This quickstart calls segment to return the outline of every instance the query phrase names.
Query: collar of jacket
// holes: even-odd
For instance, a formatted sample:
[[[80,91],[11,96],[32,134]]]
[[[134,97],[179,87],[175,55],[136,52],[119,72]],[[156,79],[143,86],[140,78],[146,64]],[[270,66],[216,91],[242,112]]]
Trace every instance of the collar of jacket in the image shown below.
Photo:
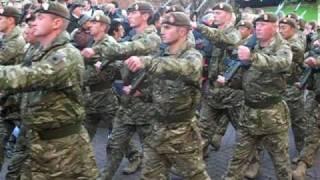
[[[18,26],[17,26],[11,31],[13,32],[11,32],[6,36],[5,34],[3,39],[4,41],[5,42],[11,41],[11,40],[16,38],[22,34],[22,31],[20,27]]]

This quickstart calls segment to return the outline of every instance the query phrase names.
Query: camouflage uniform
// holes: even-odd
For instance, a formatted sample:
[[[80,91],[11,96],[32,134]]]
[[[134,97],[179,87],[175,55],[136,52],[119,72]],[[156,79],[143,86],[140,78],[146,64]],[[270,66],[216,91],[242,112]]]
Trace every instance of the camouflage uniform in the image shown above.
[[[137,132],[142,143],[145,137],[149,134],[150,130],[151,118],[152,111],[150,103],[147,99],[145,95],[141,97],[137,97],[122,95],[120,102],[120,107],[117,112],[116,117],[114,121],[113,129],[107,147],[107,163],[105,169],[103,173],[103,179],[111,179],[117,170],[121,162],[123,155],[126,151],[129,143],[131,139],[135,132]],[[154,52],[158,50],[160,43],[160,39],[154,26],[149,26],[141,33],[133,36],[130,42],[124,42],[119,44],[123,47],[122,51],[126,51],[126,56],[137,55],[146,55]],[[108,49],[108,47],[101,45],[101,54],[107,53],[106,49]],[[137,157],[131,157],[134,158],[141,158],[142,154]],[[133,159],[129,159],[129,161],[133,161]]]
[[[214,148],[218,149],[220,145],[220,141],[226,130],[229,120],[236,129],[237,127],[241,107],[243,104],[243,91],[239,89],[239,72],[229,85],[224,87],[219,87],[214,83],[218,75],[223,73],[228,67],[225,63],[225,58],[231,55],[233,47],[241,41],[241,35],[232,25],[222,30],[208,27],[203,25],[199,25],[198,29],[208,40],[212,41],[215,47],[213,51],[209,66],[209,84],[207,92],[204,96],[201,106],[200,119],[199,125],[201,129],[202,138],[205,140],[205,149],[210,143]],[[220,137],[217,143],[216,137]]]
[[[38,54],[32,58],[32,67],[14,66],[0,66],[0,84],[3,89],[20,92],[24,92],[21,103],[21,111],[23,118],[23,126],[30,130],[30,142],[27,146],[28,156],[23,165],[21,179],[95,179],[98,173],[88,135],[81,124],[85,116],[81,90],[81,83],[83,79],[84,64],[80,53],[69,42],[68,34],[64,31],[52,42],[51,46],[40,50]]]
[[[286,78],[288,86],[284,95],[284,99],[288,105],[290,113],[291,124],[295,139],[296,147],[298,151],[302,150],[304,143],[304,138],[307,134],[308,126],[307,127],[308,121],[305,116],[304,108],[304,104],[303,91],[297,88],[297,87],[294,83],[298,82],[300,76],[302,72],[301,68],[303,64],[304,55],[305,47],[303,41],[299,38],[298,34],[294,34],[291,38],[287,40],[291,49],[293,53],[293,57],[292,62],[288,76]]]
[[[308,92],[305,109],[308,121],[310,121],[308,124],[312,123],[313,126],[308,126],[311,127],[310,132],[305,138],[305,143],[303,148],[299,155],[298,160],[303,162],[308,166],[306,167],[310,167],[313,165],[313,161],[316,159],[316,155],[320,145],[319,138],[320,140],[320,86],[319,88],[320,82],[320,73],[314,73],[313,75],[311,84],[313,84],[313,86]],[[317,57],[317,59],[316,63],[317,67],[320,67],[320,57]]]
[[[285,92],[286,84],[283,74],[291,64],[292,57],[292,53],[285,40],[282,39],[277,33],[268,46],[260,49],[259,44],[254,48],[254,53],[252,53],[251,66],[245,73],[243,77],[243,86],[245,93],[245,104],[242,116],[239,123],[239,128],[237,132],[237,143],[236,148],[228,168],[227,174],[225,179],[244,179],[244,173],[250,163],[249,159],[252,153],[256,151],[257,145],[262,144],[265,149],[269,152],[273,161],[278,179],[291,179],[291,172],[288,143],[289,113],[287,105],[281,98],[281,93]]]
[[[85,126],[89,133],[90,139],[94,139],[93,138],[96,132],[97,127],[100,121],[102,121],[108,125],[109,129],[113,128],[112,127],[112,122],[115,116],[117,110],[119,106],[118,100],[116,95],[112,89],[112,82],[113,84],[116,69],[113,65],[109,65],[100,72],[97,71],[94,65],[101,57],[98,56],[97,59],[85,59],[86,69],[85,84],[88,88],[86,91],[85,101],[86,103],[86,115]],[[99,41],[98,41],[93,44],[93,48],[99,46],[103,43],[117,44],[117,43],[111,36],[105,35],[105,37]]]
[[[86,67],[85,85],[89,86],[88,87],[85,97],[86,107],[86,115],[85,126],[89,134],[90,139],[92,140],[95,134],[100,121],[104,122],[109,127],[109,133],[111,133],[113,123],[116,113],[119,108],[119,100],[112,87],[112,84],[114,80],[117,69],[115,63],[111,63],[100,72],[97,71],[94,65],[95,62],[101,58],[97,56],[97,59],[88,59],[85,61]],[[135,156],[140,156],[137,154],[140,154],[139,149],[135,144],[130,141],[128,148],[125,152],[127,159],[133,160]],[[103,43],[108,43],[112,44],[116,46],[117,43],[115,39],[108,35],[106,35],[103,39],[94,43],[93,48],[100,46]]]
[[[144,156],[144,161],[142,172],[142,179],[167,179],[170,167],[174,167],[178,173],[185,179],[192,179],[197,180],[206,179],[210,179],[205,169],[205,165],[202,156],[202,148],[200,132],[196,124],[195,112],[200,100],[200,83],[202,63],[202,57],[200,52],[196,51],[188,41],[182,46],[178,54],[172,55],[167,51],[161,56],[157,58],[151,57],[141,57],[150,76],[152,82],[152,98],[154,107],[156,112],[154,116],[155,122],[152,126],[152,133],[145,139]]]
[[[21,125],[19,125],[20,131],[19,135],[14,146],[14,149],[13,154],[8,163],[8,171],[6,175],[6,179],[8,180],[12,180],[19,179],[21,175],[21,167],[23,163],[26,159],[28,155],[26,150],[29,142],[29,137],[28,133],[30,133],[28,129]],[[26,51],[24,55],[23,62],[21,62],[21,65],[30,67],[32,64],[32,57],[36,54],[38,49],[37,46],[34,46],[28,43],[25,47]]]
[[[15,93],[9,91],[5,91],[4,92],[2,88],[1,102],[0,102],[3,109],[1,110],[0,129],[0,137],[1,141],[0,146],[0,165],[2,162],[4,157],[3,153],[4,149],[3,149],[5,144],[9,138],[10,135],[17,122],[20,121],[20,113],[18,101],[19,97],[18,95],[11,95]],[[5,66],[10,65],[14,65],[19,63],[22,57],[24,51],[25,41],[22,35],[22,31],[21,31],[20,27],[16,26],[11,33],[3,37],[0,52],[0,64]]]

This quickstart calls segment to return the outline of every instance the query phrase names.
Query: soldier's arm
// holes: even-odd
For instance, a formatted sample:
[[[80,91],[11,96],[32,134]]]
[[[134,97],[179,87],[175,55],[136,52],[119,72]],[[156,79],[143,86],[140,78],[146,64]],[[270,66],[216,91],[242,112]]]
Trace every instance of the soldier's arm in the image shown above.
[[[18,65],[6,66],[0,66],[0,83],[1,89],[10,90],[15,90],[16,92],[23,91],[32,91],[42,89],[49,89],[64,88],[67,86],[72,86],[73,81],[76,78],[80,79],[80,77],[74,77],[76,76],[80,76],[80,73],[75,72],[83,72],[84,68],[81,55],[74,50],[74,52],[71,51],[69,55],[59,55],[59,53],[64,53],[59,51],[52,55],[45,60],[43,60],[36,64],[31,67],[27,67]]]
[[[290,43],[290,45],[293,55],[293,59],[292,59],[295,63],[302,64],[304,59],[304,55],[305,49],[303,42],[297,41]]]
[[[199,77],[202,72],[202,56],[198,51],[194,50],[188,52],[185,57],[181,58],[171,57],[173,56],[164,57],[160,57],[154,58],[150,56],[144,57],[140,57],[143,62],[146,68],[147,69],[153,74],[157,76],[158,75],[165,76],[168,78],[177,78],[178,76],[183,77],[187,79],[195,80]]]
[[[197,29],[209,40],[214,42],[214,43],[217,47],[234,46],[238,44],[241,40],[241,36],[239,32],[235,30],[235,31],[228,33],[226,33],[221,30],[216,28],[212,28],[204,25],[199,25]]]
[[[11,40],[4,44],[3,45],[0,49],[0,64],[3,65],[14,64],[17,62],[12,62],[18,55],[19,53],[21,54],[22,52],[18,52],[19,48],[18,50],[17,48],[22,45],[18,45],[18,44],[17,40]]]
[[[277,73],[280,72],[286,71],[290,65],[292,61],[292,54],[291,50],[288,45],[284,44],[280,46],[280,47],[276,52],[276,53],[272,55],[261,52],[256,52],[252,54],[251,58],[252,62],[252,66],[261,71],[269,71]]]
[[[159,36],[155,34],[150,34],[143,38],[139,39],[129,42],[124,42],[120,43],[114,42],[106,42],[108,41],[103,42],[100,46],[93,47],[94,52],[99,55],[104,59],[123,59],[127,57],[129,57],[133,55],[147,55],[155,51],[159,48],[160,44],[160,40],[161,41]]]

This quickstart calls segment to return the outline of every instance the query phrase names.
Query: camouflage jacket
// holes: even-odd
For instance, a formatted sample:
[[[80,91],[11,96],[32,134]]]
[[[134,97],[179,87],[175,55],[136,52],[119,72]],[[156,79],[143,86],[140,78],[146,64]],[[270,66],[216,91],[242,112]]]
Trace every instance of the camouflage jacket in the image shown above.
[[[292,60],[292,53],[290,48],[285,40],[277,33],[273,39],[267,47],[261,48],[258,43],[255,47],[251,57],[251,61],[252,63],[249,69],[244,73],[243,80],[243,86],[245,93],[245,104],[249,106],[255,108],[262,107],[267,107],[274,104],[281,102],[281,95],[286,88],[286,82],[284,76],[291,64]]]
[[[85,64],[86,68],[85,75],[85,85],[90,85],[88,86],[104,83],[108,83],[110,87],[113,80],[115,71],[112,65],[109,65],[104,68],[103,71],[99,72],[97,71],[95,66],[93,65],[98,61],[104,61],[104,57],[98,54],[96,54],[93,58],[87,59],[85,59]],[[105,35],[104,38],[99,41],[95,42],[92,46],[94,49],[102,45],[103,44],[117,45],[118,44],[114,38],[108,35]]]
[[[195,114],[196,108],[200,100],[200,80],[202,72],[202,56],[200,52],[194,49],[192,43],[186,41],[177,54],[170,54],[166,50],[163,55],[158,57],[147,56],[141,58],[145,65],[145,67],[149,73],[152,84],[152,100],[155,108],[156,114],[155,118],[159,121],[175,122],[190,121]]]
[[[97,55],[101,56],[104,61],[109,60],[124,59],[131,56],[136,55],[147,55],[158,50],[160,43],[160,38],[157,34],[157,31],[155,27],[150,25],[144,31],[144,32],[134,35],[130,41],[118,43],[111,43],[105,39],[106,41],[101,42],[98,46],[94,46],[93,49],[96,53]]]
[[[24,53],[24,47],[26,43],[22,35],[22,31],[21,31],[20,27],[16,26],[13,30],[9,35],[3,37],[1,44],[0,51],[0,65],[14,65],[20,63],[20,61]]]
[[[236,106],[240,106],[243,102],[243,93],[237,85],[237,84],[241,84],[241,76],[238,72],[234,79],[230,82],[230,86],[218,87],[214,87],[213,83],[217,78],[218,75],[222,75],[226,70],[228,68],[228,64],[226,63],[226,59],[231,57],[234,49],[240,43],[241,39],[241,35],[239,31],[234,28],[234,26],[230,26],[223,30],[208,27],[204,25],[199,25],[198,29],[205,37],[213,43],[215,47],[212,53],[212,57],[209,64],[209,80],[212,82],[208,89],[207,98],[209,101],[211,106],[218,109],[231,108]]]
[[[153,117],[154,112],[150,104],[149,98],[150,94],[150,90],[148,88],[149,83],[147,78],[143,83],[143,88],[139,89],[144,93],[142,97],[129,96],[125,95],[121,97],[121,105],[117,115],[122,123],[128,124],[139,125],[151,124],[151,120]],[[160,38],[157,34],[156,28],[153,26],[148,26],[143,33],[136,34],[131,37],[131,41],[120,43],[122,47],[128,47],[128,50],[122,50],[128,52],[127,56],[133,56],[131,55],[140,56],[154,54],[159,51],[160,45]],[[137,46],[133,48],[131,47],[137,45]],[[131,74],[134,76],[136,74]]]
[[[83,81],[84,63],[79,51],[70,44],[67,33],[63,32],[53,42],[50,47],[36,51],[39,52],[32,57],[32,65],[28,67],[19,65],[11,66],[0,66],[0,84],[3,89],[19,92],[24,92],[22,103],[22,107],[23,123],[28,127],[34,130],[39,131],[47,129],[63,127],[63,126],[78,123],[82,121],[84,117],[84,109],[82,100],[81,83]]]
[[[291,38],[287,40],[291,49],[292,53],[293,53],[292,62],[288,76],[286,77],[287,81],[288,84],[291,85],[296,82],[299,81],[299,78],[302,72],[302,71],[301,67],[303,66],[304,54],[305,50],[305,46],[303,40],[300,38],[299,38],[298,34],[296,34],[291,37]]]

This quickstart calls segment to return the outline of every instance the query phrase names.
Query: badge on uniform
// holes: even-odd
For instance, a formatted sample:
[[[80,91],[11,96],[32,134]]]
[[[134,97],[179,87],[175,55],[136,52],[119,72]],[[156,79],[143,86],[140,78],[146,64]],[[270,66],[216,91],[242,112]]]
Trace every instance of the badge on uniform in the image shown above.
[[[264,21],[267,21],[268,19],[268,15],[266,14],[264,14]]]
[[[137,12],[139,9],[139,5],[137,4],[135,4],[134,8]]]
[[[49,8],[49,4],[47,3],[42,3],[42,7],[46,12]]]

